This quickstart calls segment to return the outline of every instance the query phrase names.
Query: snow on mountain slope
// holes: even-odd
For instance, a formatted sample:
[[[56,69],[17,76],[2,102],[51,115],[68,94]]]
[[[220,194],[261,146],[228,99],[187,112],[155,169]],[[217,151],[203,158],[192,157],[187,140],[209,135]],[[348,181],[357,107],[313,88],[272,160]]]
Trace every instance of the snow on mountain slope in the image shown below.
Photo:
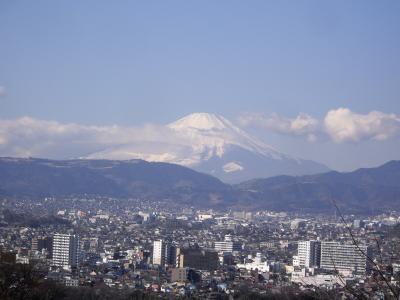
[[[190,167],[196,170],[208,173],[228,182],[238,182],[257,177],[266,177],[283,174],[292,175],[298,175],[322,172],[328,170],[325,166],[309,161],[293,158],[276,150],[272,147],[253,137],[223,117],[215,114],[205,113],[193,113],[166,126],[169,130],[172,138],[168,141],[135,143],[122,145],[91,154],[86,158],[127,159],[142,159],[150,161],[157,161],[175,163]]]
[[[202,151],[207,150],[211,151],[211,155],[216,155],[220,157],[224,154],[225,148],[229,144],[239,146],[247,150],[254,152],[276,159],[280,159],[284,158],[284,155],[273,148],[252,137],[245,132],[234,125],[228,120],[221,116],[207,113],[194,113],[168,125],[167,126],[187,138],[191,139],[196,149]]]

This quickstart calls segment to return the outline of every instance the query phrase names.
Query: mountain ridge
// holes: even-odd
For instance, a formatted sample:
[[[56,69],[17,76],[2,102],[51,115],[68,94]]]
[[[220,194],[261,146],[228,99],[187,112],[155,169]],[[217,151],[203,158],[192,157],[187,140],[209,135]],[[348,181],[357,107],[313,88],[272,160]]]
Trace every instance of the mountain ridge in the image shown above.
[[[294,176],[283,175],[267,178],[250,180],[234,185],[229,185],[212,176],[198,172],[182,166],[167,163],[149,162],[138,160],[121,161],[117,160],[54,160],[30,158],[0,158],[0,197],[28,197],[32,199],[49,196],[88,195],[99,195],[120,198],[134,198],[153,201],[172,201],[178,205],[187,205],[200,208],[211,208],[239,210],[269,210],[295,212],[299,211],[315,213],[320,212],[332,212],[336,203],[345,213],[366,213],[395,210],[400,210],[400,161],[391,161],[375,168],[361,168],[352,172],[342,173],[334,171],[314,175]]]
[[[176,199],[183,202],[195,202],[201,199],[206,206],[207,204],[206,198],[213,201],[218,198],[231,193],[232,188],[219,180],[207,174],[203,174],[182,166],[157,162],[147,162],[143,160],[131,160],[127,161],[113,160],[85,160],[81,159],[67,160],[56,160],[29,158],[0,158],[0,195],[12,197],[37,197],[79,195],[97,195],[126,198],[130,197],[149,200]]]
[[[351,172],[342,172],[332,171],[320,174],[299,176],[280,176],[268,178],[255,179],[241,183],[235,186],[236,190],[250,193],[254,210],[258,207],[265,207],[265,202],[268,202],[270,208],[274,209],[280,207],[283,202],[288,210],[294,210],[300,207],[303,209],[312,209],[329,210],[336,205],[345,211],[366,212],[396,209],[400,209],[400,161],[390,161],[377,167],[369,168],[360,168]]]

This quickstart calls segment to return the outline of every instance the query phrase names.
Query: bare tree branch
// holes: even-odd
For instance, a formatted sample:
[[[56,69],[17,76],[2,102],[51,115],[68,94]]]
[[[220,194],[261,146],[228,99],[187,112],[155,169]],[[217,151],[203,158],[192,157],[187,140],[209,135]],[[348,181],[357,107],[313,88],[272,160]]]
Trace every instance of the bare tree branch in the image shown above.
[[[343,215],[341,211],[334,200],[333,199],[333,204],[338,212],[341,220],[342,222],[345,226],[351,238],[353,243],[356,247],[359,252],[375,267],[375,269],[383,280],[384,282],[391,292],[396,299],[399,298],[399,293],[392,287],[387,278],[386,278],[376,262],[363,250],[361,248],[352,231],[350,227],[345,220]]]

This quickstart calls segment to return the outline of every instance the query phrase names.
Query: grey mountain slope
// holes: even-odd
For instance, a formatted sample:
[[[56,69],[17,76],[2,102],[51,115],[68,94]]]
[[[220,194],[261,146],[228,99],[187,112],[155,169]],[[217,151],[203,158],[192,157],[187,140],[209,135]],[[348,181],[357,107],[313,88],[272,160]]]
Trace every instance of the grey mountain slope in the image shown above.
[[[237,146],[231,145],[227,150],[225,155],[221,157],[215,156],[206,161],[205,161],[198,165],[193,167],[194,170],[212,175],[228,183],[238,183],[250,178],[271,177],[284,174],[293,175],[315,174],[325,172],[329,170],[327,167],[313,161],[305,160],[297,160],[289,158],[281,159],[275,159],[256,153],[247,150]],[[224,172],[224,166],[230,162],[234,162],[243,167],[243,170],[234,172]]]

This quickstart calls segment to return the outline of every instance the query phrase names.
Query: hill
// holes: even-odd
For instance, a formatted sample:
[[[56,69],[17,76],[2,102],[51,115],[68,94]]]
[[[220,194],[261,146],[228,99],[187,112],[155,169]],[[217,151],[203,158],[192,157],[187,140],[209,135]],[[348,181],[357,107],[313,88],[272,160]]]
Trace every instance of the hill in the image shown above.
[[[306,211],[332,211],[334,203],[344,211],[358,213],[362,212],[369,213],[400,208],[400,161],[392,161],[376,168],[367,168],[359,169],[353,172],[341,173],[333,171],[316,175],[296,176],[280,176],[263,179],[255,179],[236,185],[235,189],[243,195],[237,205],[250,206],[254,209],[269,209],[291,211],[301,210]]]
[[[400,161],[392,161],[376,168],[366,168],[347,173],[329,172],[315,175],[293,176],[279,176],[262,179],[255,179],[235,185],[228,185],[213,177],[176,164],[149,162],[138,160],[65,160],[59,161],[43,159],[0,158],[0,196],[13,197],[27,197],[34,198],[50,196],[95,195],[123,198],[134,198],[153,201],[173,201],[174,204],[181,205],[185,204],[202,208],[215,208],[253,210],[265,210],[308,212],[332,212],[335,204],[348,213],[368,213],[392,210],[400,210]]]
[[[183,203],[192,203],[201,200],[202,205],[214,206],[227,199],[232,193],[232,188],[214,177],[194,171],[188,168],[173,164],[148,162],[141,160],[118,161],[106,160],[65,160],[59,161],[43,159],[0,158],[0,195],[12,197],[34,197],[81,195],[98,195],[114,197],[126,197],[153,200],[164,200],[177,201]]]

